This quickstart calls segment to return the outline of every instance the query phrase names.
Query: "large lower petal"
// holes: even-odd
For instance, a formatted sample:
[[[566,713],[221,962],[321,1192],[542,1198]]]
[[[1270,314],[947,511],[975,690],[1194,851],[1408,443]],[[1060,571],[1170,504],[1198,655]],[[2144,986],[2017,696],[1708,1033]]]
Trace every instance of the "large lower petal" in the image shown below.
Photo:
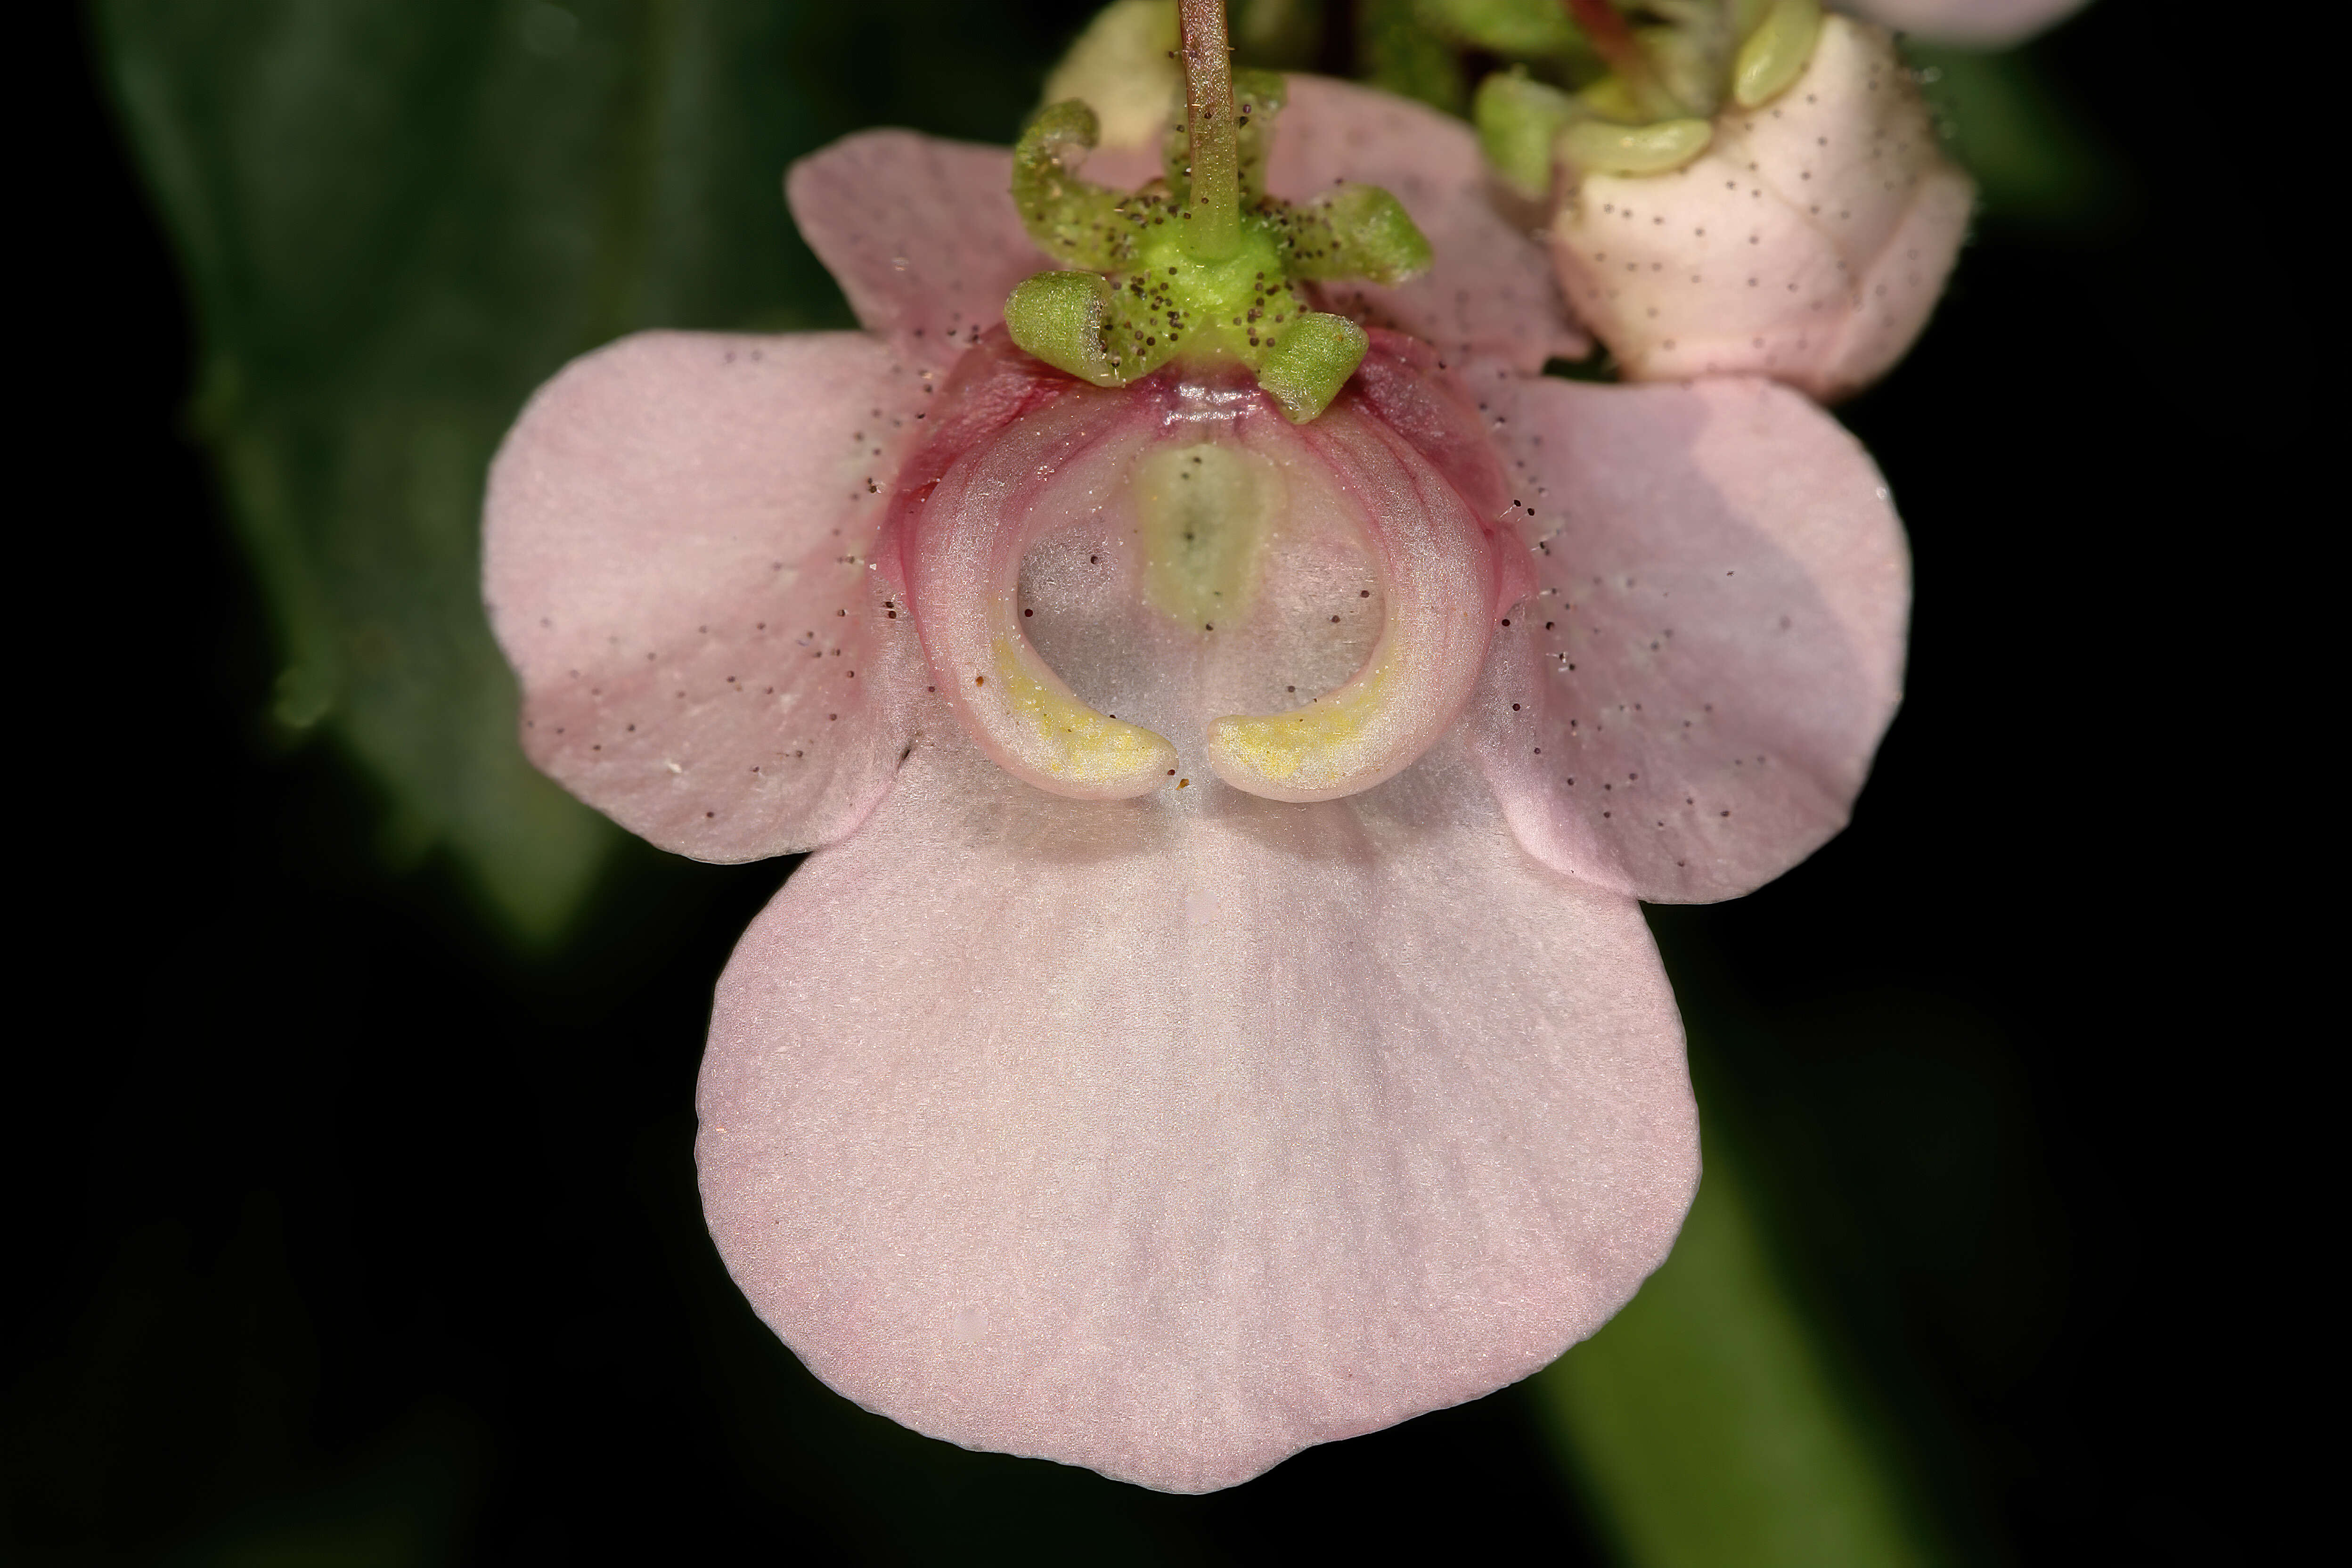
[[[485,512],[485,590],[495,630],[523,686],[523,743],[534,763],[582,798],[661,847],[714,861],[756,858],[829,843],[856,824],[886,787],[906,732],[899,688],[919,682],[919,649],[867,560],[899,467],[925,421],[920,381],[876,340],[856,333],[754,337],[661,332],[629,338],[573,363],[534,395],[493,462]]]
[[[1001,321],[1006,296],[1024,278],[1055,266],[1032,242],[1011,199],[1011,150],[941,140],[902,130],[878,130],[850,135],[793,163],[786,177],[787,203],[804,238],[839,283],[862,324],[887,337],[919,369],[944,374],[959,350]]]
[[[1738,896],[1792,867],[1842,827],[1900,696],[1909,595],[1907,548],[1882,479],[1864,450],[1828,415],[1776,384],[1742,379],[1639,388],[1496,378],[1481,392],[1513,476],[1542,586],[1495,637],[1485,683],[1465,719],[1520,841],[1546,863],[1657,901],[1700,901]]]
[[[1071,802],[1009,780],[937,714],[889,795],[855,838],[808,861],[746,935],[720,983],[699,1094],[701,1191],[720,1253],[758,1310],[822,1379],[862,1405],[955,1443],[1066,1460],[1165,1490],[1204,1490],[1245,1479],[1295,1451],[1486,1393],[1539,1368],[1609,1318],[1666,1253],[1698,1173],[1695,1122],[1674,1003],[1635,905],[1537,866],[1512,839],[1475,773],[1451,754],[1343,802],[1281,805],[1204,780],[1142,801]]]

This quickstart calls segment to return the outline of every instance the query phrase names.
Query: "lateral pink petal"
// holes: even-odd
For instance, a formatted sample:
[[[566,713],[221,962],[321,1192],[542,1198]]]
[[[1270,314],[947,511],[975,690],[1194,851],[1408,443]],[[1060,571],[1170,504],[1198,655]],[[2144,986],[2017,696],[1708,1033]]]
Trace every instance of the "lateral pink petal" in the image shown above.
[[[1057,266],[1034,246],[1010,197],[1012,162],[1009,149],[944,141],[903,130],[878,130],[850,135],[792,164],[785,184],[788,205],[804,238],[837,280],[862,324],[887,336],[917,367],[942,372],[957,353],[1001,321],[1005,298],[1023,279]]]
[[[1492,642],[1486,679],[1465,720],[1519,840],[1547,864],[1655,901],[1708,901],[1750,891],[1800,861],[1842,828],[1900,697],[1909,595],[1908,549],[1881,477],[1857,441],[1804,397],[1767,381],[1725,379],[1676,386],[1598,386],[1549,379],[1495,382],[1483,395],[1510,467],[1541,584]]]
[[[1532,374],[1552,356],[1580,358],[1591,350],[1591,340],[1568,314],[1543,241],[1506,218],[1490,197],[1490,180],[1474,132],[1463,122],[1400,97],[1325,78],[1296,74],[1288,79],[1291,100],[1278,121],[1266,181],[1271,194],[1294,201],[1308,201],[1341,181],[1381,185],[1398,198],[1431,243],[1435,263],[1429,274],[1395,289],[1350,282],[1319,286],[1326,307],[1423,337],[1453,359],[1494,358]]]
[[[862,831],[805,864],[748,932],[720,982],[698,1098],[700,1188],[720,1254],[761,1315],[824,1382],[862,1405],[950,1442],[1066,1461],[1162,1490],[1205,1491],[1247,1479],[1294,1452],[1479,1395],[1540,1368],[1621,1307],[1671,1246],[1698,1174],[1695,1118],[1674,1002],[1635,904],[1543,868],[1519,851],[1458,752],[1342,802],[1280,805],[1204,780],[1139,801],[1076,802],[1026,788],[984,762],[943,720]]]
[[[707,860],[740,861],[817,847],[854,827],[887,784],[905,736],[902,687],[920,687],[920,650],[866,562],[899,466],[923,425],[923,384],[880,343],[860,332],[759,337],[655,331],[628,338],[572,363],[533,396],[493,462],[485,512],[485,593],[495,631],[522,684],[524,748],[539,766],[585,801],[660,847]]]

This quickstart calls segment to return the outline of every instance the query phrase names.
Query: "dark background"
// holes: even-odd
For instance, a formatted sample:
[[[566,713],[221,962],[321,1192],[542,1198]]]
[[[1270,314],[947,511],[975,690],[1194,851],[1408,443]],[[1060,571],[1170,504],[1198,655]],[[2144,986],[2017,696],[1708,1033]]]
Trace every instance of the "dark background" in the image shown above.
[[[446,864],[383,871],[371,787],[330,743],[289,750],[262,721],[276,665],[254,588],[185,416],[195,350],[179,271],[121,143],[72,13],[58,13],[23,61],[47,102],[24,201],[42,281],[20,321],[17,578],[34,631],[18,648],[19,1005],[5,1115],[11,1197],[2,1555],[30,1563],[201,1561],[377,1563],[751,1552],[874,1560],[1264,1560],[1383,1547],[1484,1558],[1532,1533],[1549,1556],[1596,1562],[1595,1532],[1517,1391],[1299,1458],[1236,1491],[1179,1500],[919,1439],[829,1395],[754,1321],[701,1232],[690,1167],[691,1090],[714,976],[786,867],[700,868],[633,847],[559,952],[518,958]],[[2268,1401],[2307,1376],[2292,1307],[2313,1246],[2283,1222],[2306,1049],[2262,1011],[2299,960],[2228,866],[2305,864],[2303,816],[2271,818],[2287,763],[2261,674],[2298,626],[2263,626],[2321,522],[2284,476],[2319,434],[2313,320],[2332,283],[2298,222],[2291,170],[2182,107],[2200,11],[2107,1],[2036,46],[2031,58],[2095,154],[2093,186],[2064,213],[1990,214],[1927,338],[1888,383],[1841,411],[1885,468],[1916,542],[1918,593],[1909,694],[1851,831],[1774,887],[1729,906],[1652,911],[1690,1018],[1711,1127],[1739,1139],[1805,1300],[1891,1410],[1963,1555],[1984,1561],[2251,1562],[2295,1489]],[[1084,10],[1024,10],[1041,65]]]

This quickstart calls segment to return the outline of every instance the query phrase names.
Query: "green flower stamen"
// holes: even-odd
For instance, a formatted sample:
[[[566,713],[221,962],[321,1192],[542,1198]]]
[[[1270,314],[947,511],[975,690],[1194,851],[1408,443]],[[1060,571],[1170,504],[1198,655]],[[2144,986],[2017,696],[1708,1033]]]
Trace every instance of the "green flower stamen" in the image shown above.
[[[1378,187],[1342,184],[1311,203],[1294,205],[1266,195],[1264,177],[1276,120],[1286,95],[1279,76],[1231,70],[1221,0],[1184,0],[1181,9],[1187,111],[1165,144],[1165,178],[1126,195],[1088,184],[1076,171],[1099,137],[1095,111],[1075,100],[1042,110],[1015,149],[1012,196],[1034,240],[1070,269],[1039,274],[1018,286],[1004,307],[1013,342],[1039,359],[1101,386],[1125,385],[1176,360],[1199,365],[1240,363],[1297,424],[1320,415],[1361,362],[1369,338],[1356,322],[1315,309],[1297,283],[1357,278],[1385,285],[1404,282],[1431,265],[1430,247],[1400,204]]]

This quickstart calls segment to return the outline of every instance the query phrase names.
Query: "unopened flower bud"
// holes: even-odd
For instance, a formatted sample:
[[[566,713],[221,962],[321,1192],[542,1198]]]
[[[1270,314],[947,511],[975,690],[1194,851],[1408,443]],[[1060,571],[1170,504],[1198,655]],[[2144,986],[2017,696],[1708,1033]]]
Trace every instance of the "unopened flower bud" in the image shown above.
[[[1834,16],[1823,19],[1809,61],[1788,87],[1751,108],[1734,101],[1717,116],[1705,152],[1669,172],[1647,174],[1579,171],[1563,137],[1570,169],[1551,235],[1561,283],[1573,306],[1633,379],[1658,380],[1725,374],[1767,374],[1825,400],[1857,391],[1888,369],[1916,338],[1942,289],[1967,225],[1974,191],[1969,179],[1942,155],[1927,109],[1883,29]]]
[[[1935,42],[1982,47],[2004,47],[2020,42],[2082,7],[2084,0],[1856,0],[1852,8],[1889,27]]]
[[[1183,79],[1175,58],[1180,34],[1175,0],[1114,0],[1094,17],[1046,79],[1043,102],[1050,105],[1071,100],[1084,100],[1099,115],[1099,145],[1107,149],[1147,148],[1157,143],[1167,122],[1170,104],[1181,97]]]

